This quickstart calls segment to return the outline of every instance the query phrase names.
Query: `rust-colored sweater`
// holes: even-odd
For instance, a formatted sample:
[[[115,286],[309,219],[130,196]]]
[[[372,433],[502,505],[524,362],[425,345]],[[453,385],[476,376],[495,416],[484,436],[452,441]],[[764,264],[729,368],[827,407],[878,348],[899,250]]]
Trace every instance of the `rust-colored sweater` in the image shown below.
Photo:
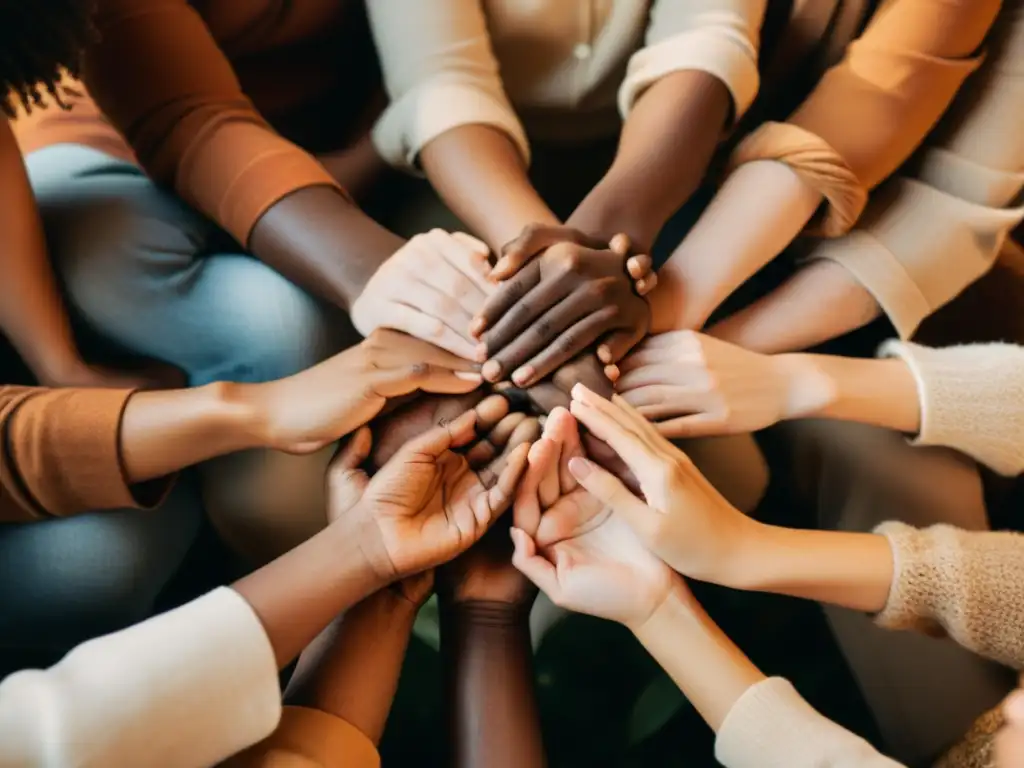
[[[132,391],[66,389],[60,390],[15,386],[0,387],[0,431],[3,447],[0,457],[0,523],[28,522],[55,517],[62,517],[93,510],[148,506],[149,492],[144,500],[128,485],[122,467],[119,439],[121,417]]]

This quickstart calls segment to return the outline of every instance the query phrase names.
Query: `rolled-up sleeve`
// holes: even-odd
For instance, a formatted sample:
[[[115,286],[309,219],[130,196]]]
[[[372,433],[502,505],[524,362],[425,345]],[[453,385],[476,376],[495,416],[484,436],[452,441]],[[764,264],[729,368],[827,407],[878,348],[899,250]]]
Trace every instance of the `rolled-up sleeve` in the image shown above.
[[[817,242],[811,253],[812,258],[827,258],[843,265],[872,293],[903,339],[909,338],[923,320],[992,268],[1011,231],[1024,219],[1021,195],[1024,184],[1024,32],[1024,7],[1009,3],[994,26],[986,62],[959,95],[916,159],[877,191],[857,227],[845,237]]]
[[[647,88],[666,75],[680,71],[702,71],[720,80],[730,91],[734,104],[733,121],[738,120],[752,103],[759,87],[758,52],[760,31],[767,0],[703,0],[683,3],[660,0],[653,5],[644,47],[630,58],[626,77],[620,88],[618,98],[620,111],[625,119],[639,97]]]
[[[374,128],[373,139],[378,152],[392,165],[411,171],[415,169],[418,156],[423,147],[442,134],[457,127],[474,124],[491,126],[507,134],[528,163],[529,148],[525,132],[505,93],[479,0],[449,0],[411,3],[406,0],[375,0],[367,4],[371,27],[381,59],[385,83],[391,103]]]
[[[128,140],[142,166],[156,181],[173,186],[183,198],[245,244],[261,215],[286,195],[308,186],[339,186],[314,158],[273,131],[245,96],[231,66],[197,12],[184,0],[100,0],[97,5],[98,43],[87,49],[82,76],[97,105]]]
[[[949,106],[966,78],[977,68],[981,60],[977,53],[1000,8],[1001,0],[883,0],[862,36],[850,45],[843,60],[827,72],[812,93],[786,123],[766,123],[741,142],[732,156],[732,165],[759,160],[777,160],[791,165],[805,180],[820,191],[827,205],[819,226],[824,235],[834,237],[845,233],[854,225],[867,204],[868,192],[893,173],[918,147]]]

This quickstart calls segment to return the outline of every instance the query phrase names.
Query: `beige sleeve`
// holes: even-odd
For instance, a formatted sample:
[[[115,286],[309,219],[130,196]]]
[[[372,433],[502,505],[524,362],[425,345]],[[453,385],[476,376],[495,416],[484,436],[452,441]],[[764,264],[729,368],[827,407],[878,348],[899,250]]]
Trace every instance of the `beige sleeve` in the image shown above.
[[[823,76],[813,92],[785,123],[767,122],[740,143],[732,156],[732,165],[759,160],[777,160],[789,165],[823,196],[827,204],[819,226],[824,235],[834,237],[847,233],[862,213],[870,191],[897,169],[924,140],[946,110],[968,76],[978,67],[980,60],[975,54],[993,23],[1000,4],[999,0],[882,0],[863,34],[847,48],[845,58]]]
[[[715,745],[715,758],[727,768],[900,768],[900,764],[878,753],[868,742],[824,717],[810,706],[787,680],[775,676],[752,686],[739,698],[727,715],[718,732]]]
[[[528,162],[529,149],[525,133],[505,93],[488,32],[480,0],[436,0],[428,3],[405,0],[375,0],[367,5],[371,28],[380,55],[385,84],[391,103],[373,129],[373,140],[382,157],[394,166],[414,171],[420,150],[436,137],[456,127],[474,124],[488,125],[507,133]]]
[[[881,347],[880,355],[900,358],[907,364],[916,380],[921,412],[921,426],[915,444],[951,447],[963,452],[1008,477],[1024,473],[1024,347],[1012,344],[996,343],[965,345],[934,349],[906,342],[889,341]]]
[[[894,577],[886,605],[876,618],[878,625],[892,629],[911,629],[935,636],[949,636],[961,645],[986,657],[1018,669],[1024,666],[1024,635],[1020,631],[1024,623],[1024,535],[1007,532],[968,532],[944,524],[918,530],[900,522],[887,522],[875,530],[889,539],[894,555]]]
[[[670,73],[689,70],[706,72],[723,82],[733,97],[733,121],[738,120],[754,100],[759,86],[758,57],[760,30],[766,7],[766,0],[704,0],[682,3],[672,0],[659,0],[653,4],[644,47],[631,57],[626,77],[619,90],[619,105],[622,116],[626,117],[639,96],[652,84]]]
[[[817,243],[810,257],[830,259],[843,265],[872,293],[903,338],[909,338],[923,320],[953,298],[991,268],[1011,232],[1024,217],[1020,196],[1024,183],[1024,29],[1024,6],[1007,2],[990,35],[989,52],[982,68],[971,78],[915,160],[905,170],[877,190],[857,227],[847,236]]]

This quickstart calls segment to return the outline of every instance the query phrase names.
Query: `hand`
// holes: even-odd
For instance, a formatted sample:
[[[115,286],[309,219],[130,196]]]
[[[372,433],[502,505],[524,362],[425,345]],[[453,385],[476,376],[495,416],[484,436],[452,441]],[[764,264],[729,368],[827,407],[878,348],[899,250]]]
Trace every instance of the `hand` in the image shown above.
[[[745,552],[755,547],[752,542],[759,526],[729,504],[701,474],[687,457],[660,434],[658,430],[619,396],[609,401],[580,386],[573,391],[572,414],[620,456],[637,479],[646,503],[635,495],[617,478],[592,462],[582,459],[573,462],[570,468],[574,476],[588,491],[614,510],[631,528],[645,546],[679,572],[687,576],[728,586],[733,580]]]
[[[480,541],[466,552],[439,570],[439,594],[448,602],[455,604],[471,602],[499,603],[523,611],[532,604],[537,591],[511,564],[512,545],[508,535],[508,526],[500,521]],[[540,437],[540,425],[535,417],[513,412],[501,419],[492,431],[466,454],[471,467],[491,465],[490,473],[500,472],[502,464],[520,445],[531,444]]]
[[[437,345],[468,360],[484,359],[469,331],[472,318],[483,309],[487,296],[496,290],[489,278],[488,248],[476,239],[461,233],[450,234],[437,228],[425,234],[417,235],[396,252],[376,271],[352,306],[351,317],[354,326],[366,337],[377,328],[393,328]]]
[[[607,377],[603,374],[601,364],[592,353],[587,352],[560,367],[551,378],[520,391],[530,402],[534,411],[540,414],[546,414],[558,407],[569,408],[572,388],[578,383],[582,383],[595,392],[606,393],[609,397],[613,391],[613,386]],[[506,385],[498,385],[498,391],[504,391]],[[514,388],[510,383],[507,387]]]
[[[528,262],[552,246],[559,243],[571,243],[593,249],[600,250],[610,246],[599,238],[592,237],[573,227],[533,224],[525,227],[517,237],[502,247],[501,254],[491,273],[491,280],[503,281],[512,277]],[[635,254],[626,261],[627,270],[634,281],[634,286],[639,295],[644,296],[657,285],[658,275],[654,272],[651,257],[647,254]]]
[[[417,391],[454,394],[471,392],[481,384],[480,376],[473,371],[473,364],[423,341],[394,331],[378,330],[358,345],[298,374],[273,382],[247,386],[243,391],[247,404],[258,416],[261,445],[296,454],[313,452],[349,433],[371,420],[384,408],[388,400]]]
[[[475,335],[483,334],[481,348],[489,358],[482,371],[485,379],[495,383],[510,373],[516,386],[527,387],[539,381],[598,341],[598,357],[606,364],[616,362],[644,337],[649,326],[650,310],[646,300],[634,291],[632,280],[625,266],[628,252],[628,239],[618,235],[608,249],[597,250],[572,243],[555,243],[502,285],[477,316],[471,329]]]
[[[649,337],[617,366],[617,370],[606,371],[611,378],[617,378],[616,388],[624,400],[646,418],[658,423],[658,432],[671,438],[753,432],[767,427],[797,411],[800,388],[795,386],[790,357],[762,355],[694,331],[676,331]]]
[[[400,401],[397,407],[375,419],[372,425],[374,436],[374,448],[371,455],[373,467],[380,467],[387,463],[405,444],[434,427],[443,426],[474,407],[491,423],[497,423],[508,411],[508,405],[504,398],[488,398],[482,390],[477,389],[464,395],[432,395],[416,397],[408,402]]]
[[[620,622],[631,627],[641,626],[668,597],[677,580],[670,569],[642,545],[630,529],[616,513],[576,484],[571,470],[581,460],[574,420],[562,410],[553,415],[545,426],[545,434],[532,448],[529,455],[529,468],[516,499],[516,522],[532,525],[532,506],[538,501],[543,508],[537,530],[533,535],[517,526],[512,531],[514,546],[513,564],[561,607]],[[558,516],[559,524],[546,526],[548,519]],[[542,544],[558,528],[558,535]]]
[[[1005,724],[996,737],[996,763],[999,768],[1020,768],[1024,763],[1024,691],[1018,689],[1007,698],[1003,705],[1003,712]]]
[[[341,518],[360,544],[379,576],[389,582],[447,562],[474,544],[510,505],[514,490],[525,468],[528,444],[521,445],[506,458],[499,472],[474,472],[465,457],[453,450],[469,447],[478,432],[485,434],[496,425],[481,418],[479,408],[466,413],[444,426],[433,428],[407,444],[370,480],[359,503]]]

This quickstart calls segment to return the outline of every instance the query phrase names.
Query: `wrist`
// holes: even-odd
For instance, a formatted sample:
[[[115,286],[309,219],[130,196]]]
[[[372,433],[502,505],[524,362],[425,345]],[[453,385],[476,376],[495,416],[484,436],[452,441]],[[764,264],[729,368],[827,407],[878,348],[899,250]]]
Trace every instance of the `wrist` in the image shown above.
[[[646,645],[645,640],[660,632],[662,627],[674,624],[692,617],[694,605],[698,605],[682,576],[675,574],[673,578],[673,583],[662,599],[649,614],[634,621],[624,622],[624,626],[642,643]]]
[[[234,446],[233,451],[273,446],[272,440],[275,429],[275,419],[264,398],[260,396],[269,384],[247,384],[231,382],[214,382],[195,389],[208,401],[210,417],[218,431]]]
[[[609,241],[617,234],[624,233],[629,237],[634,253],[649,253],[665,219],[659,216],[655,206],[651,206],[641,195],[634,194],[636,187],[613,168],[595,187],[569,218],[566,224],[602,241]]]
[[[796,353],[774,355],[770,357],[781,390],[780,394],[782,407],[781,420],[805,418],[821,415],[837,400],[838,393],[835,381],[818,363],[818,356]]]

